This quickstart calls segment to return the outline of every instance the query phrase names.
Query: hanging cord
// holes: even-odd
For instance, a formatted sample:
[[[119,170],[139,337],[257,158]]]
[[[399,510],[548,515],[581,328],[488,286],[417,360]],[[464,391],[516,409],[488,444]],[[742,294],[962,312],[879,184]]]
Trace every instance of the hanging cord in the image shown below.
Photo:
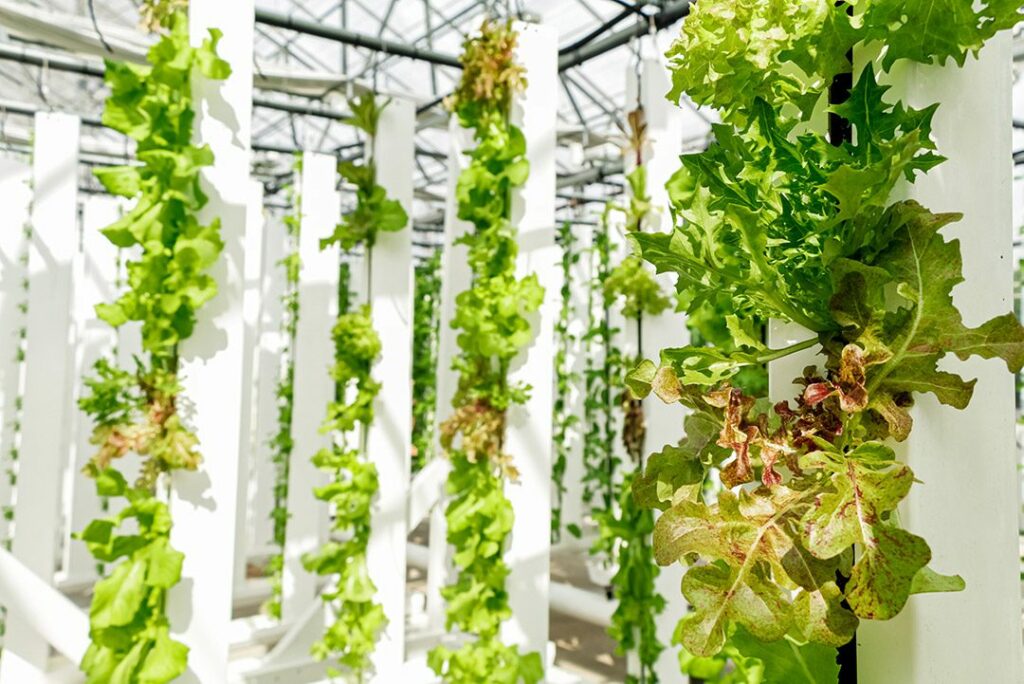
[[[108,53],[113,54],[114,51],[106,40],[99,26],[94,5],[94,0],[88,0],[87,4],[90,15],[92,25],[96,33],[98,38],[102,45]]]
[[[39,75],[36,81],[37,92],[43,102],[50,111],[53,111],[54,109],[47,96],[48,87],[45,83],[48,81],[49,69],[48,58],[44,58],[43,63],[40,69]]]

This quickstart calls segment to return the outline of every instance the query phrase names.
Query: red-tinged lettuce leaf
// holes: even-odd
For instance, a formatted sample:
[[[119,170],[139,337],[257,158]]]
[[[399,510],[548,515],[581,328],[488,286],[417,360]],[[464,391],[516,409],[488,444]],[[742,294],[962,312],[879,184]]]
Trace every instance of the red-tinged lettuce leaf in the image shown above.
[[[865,533],[861,555],[854,566],[846,591],[846,598],[854,613],[864,619],[886,620],[896,616],[903,608],[910,594],[914,578],[931,559],[931,552],[925,539],[884,523],[869,527]]]
[[[887,247],[871,257],[871,265],[841,258],[831,266],[835,293],[829,303],[833,318],[843,327],[845,336],[861,345],[872,362],[868,372],[867,390],[871,409],[889,424],[896,439],[907,437],[910,421],[898,399],[915,393],[930,392],[942,403],[961,409],[968,405],[976,382],[937,368],[941,358],[950,352],[965,360],[971,356],[1003,359],[1011,371],[1018,372],[1024,364],[1024,329],[1012,313],[997,317],[974,329],[966,326],[952,299],[953,288],[963,281],[959,241],[947,241],[938,231],[960,218],[958,214],[934,214],[912,200],[890,206],[874,230],[887,238]],[[895,286],[899,307],[886,306],[886,293]]]
[[[710,656],[721,650],[726,641],[726,630],[732,621],[748,628],[752,634],[766,641],[778,640],[785,635],[791,621],[788,592],[762,575],[736,567],[723,568],[719,564],[691,568],[682,581],[682,592],[695,610],[680,622],[680,639],[688,651],[699,656]]]
[[[889,619],[900,611],[908,598],[914,577],[930,560],[930,550],[923,539],[890,524],[884,519],[909,492],[914,480],[911,468],[897,462],[891,448],[877,442],[867,442],[845,455],[832,452],[816,452],[801,458],[801,467],[820,469],[828,473],[830,490],[817,495],[802,519],[802,541],[813,556],[824,559],[836,557],[855,544],[860,545],[861,552],[854,566],[845,597],[855,615],[865,619]]]

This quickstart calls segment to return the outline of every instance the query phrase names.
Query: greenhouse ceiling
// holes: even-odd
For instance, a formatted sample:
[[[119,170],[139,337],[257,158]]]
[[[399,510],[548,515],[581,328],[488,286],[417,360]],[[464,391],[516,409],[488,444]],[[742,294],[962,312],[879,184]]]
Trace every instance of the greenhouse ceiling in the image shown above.
[[[416,224],[425,229],[441,220],[447,175],[447,116],[441,101],[460,78],[456,59],[465,36],[475,31],[486,16],[517,16],[557,28],[561,54],[559,120],[560,209],[577,212],[591,200],[600,201],[621,188],[616,178],[626,99],[626,73],[643,56],[660,56],[677,32],[690,1],[566,0],[259,0],[255,33],[255,67],[257,78],[253,134],[257,170],[271,192],[283,186],[289,174],[290,152],[302,148],[358,156],[356,133],[339,121],[348,95],[365,88],[413,97],[419,106]],[[98,121],[106,91],[102,78],[102,56],[140,60],[152,38],[141,28],[136,0],[0,0],[0,58],[7,64],[0,72],[0,139],[5,144],[26,144],[29,127],[25,113],[48,109],[80,113],[87,123]],[[84,161],[97,163],[128,154],[125,139],[98,126],[87,126],[82,147]],[[705,145],[714,114],[689,107],[685,121],[687,143],[696,149]],[[583,191],[584,182],[605,181]]]
[[[418,218],[428,223],[438,217],[447,176],[447,118],[441,101],[458,80],[461,71],[454,64],[462,42],[488,16],[518,16],[556,27],[562,52],[559,172],[567,185],[574,179],[595,179],[596,172],[575,175],[590,168],[615,172],[624,113],[626,72],[640,55],[660,54],[678,28],[689,2],[676,0],[646,5],[622,0],[584,0],[493,2],[474,0],[260,0],[256,27],[255,60],[258,87],[253,132],[258,167],[270,177],[282,177],[290,162],[286,151],[302,148],[356,155],[354,132],[337,120],[348,94],[363,88],[414,97],[421,111],[417,161]],[[7,64],[1,72],[4,141],[10,142],[27,135],[28,121],[22,114],[34,108],[79,112],[86,120],[99,118],[105,93],[100,58],[111,52],[115,58],[139,59],[151,39],[142,28],[134,0],[0,0],[0,54]],[[82,153],[125,155],[124,138],[95,127],[87,127]],[[691,111],[687,136],[697,146],[703,145],[709,128],[705,116]],[[377,50],[286,28],[286,24],[354,37],[353,43],[377,43]],[[589,196],[563,191],[563,208]],[[433,61],[403,56],[395,52],[425,52]],[[649,37],[653,29],[662,29],[656,38]]]

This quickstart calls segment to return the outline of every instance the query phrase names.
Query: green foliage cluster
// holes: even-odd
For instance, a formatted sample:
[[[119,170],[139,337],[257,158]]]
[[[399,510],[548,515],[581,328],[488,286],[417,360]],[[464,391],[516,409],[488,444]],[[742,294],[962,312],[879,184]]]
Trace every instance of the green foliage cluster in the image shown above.
[[[281,298],[282,308],[281,332],[285,343],[280,355],[280,363],[275,395],[277,402],[277,430],[270,441],[271,457],[274,467],[273,505],[270,516],[273,526],[273,543],[278,548],[268,563],[267,570],[271,579],[271,596],[262,608],[267,614],[277,619],[281,619],[281,601],[288,514],[288,499],[291,457],[294,446],[292,432],[294,397],[295,352],[294,348],[299,314],[299,277],[301,269],[299,242],[301,223],[301,190],[294,184],[285,189],[292,212],[283,217],[287,240],[287,254],[278,264],[284,272],[285,288]],[[301,175],[301,157],[297,156],[294,163],[294,170],[297,177]]]
[[[437,372],[440,317],[441,266],[441,254],[438,250],[430,258],[416,266],[413,326],[412,391],[413,404],[412,408],[413,420],[412,434],[413,460],[413,470],[417,471],[433,458],[436,440],[435,419],[437,395]]]
[[[446,681],[456,684],[538,682],[544,675],[539,653],[520,654],[518,648],[500,642],[500,625],[510,614],[505,581],[508,569],[502,558],[514,515],[503,491],[505,477],[514,480],[517,472],[503,449],[506,412],[510,405],[524,402],[530,388],[509,383],[508,372],[512,360],[533,338],[528,316],[539,309],[544,293],[534,274],[518,280],[515,275],[516,230],[509,220],[511,191],[525,181],[529,172],[524,135],[507,120],[513,93],[523,85],[522,69],[514,62],[517,35],[510,24],[484,23],[480,33],[464,42],[462,81],[448,104],[463,127],[473,130],[476,144],[457,183],[458,216],[474,228],[459,240],[466,245],[473,278],[470,288],[456,296],[456,309],[451,325],[456,331],[459,350],[452,367],[460,376],[453,404],[455,413],[442,424],[441,444],[453,464],[446,488],[451,498],[446,509],[449,542],[456,547],[457,581],[441,590],[448,604],[447,624],[473,636],[455,651],[441,646],[430,652],[427,663]]]
[[[312,464],[332,477],[330,484],[314,489],[314,495],[334,510],[333,533],[344,541],[329,541],[316,551],[305,555],[301,561],[308,571],[333,578],[332,586],[321,595],[335,617],[311,651],[316,659],[335,661],[346,670],[331,670],[336,676],[346,672],[362,683],[372,667],[371,656],[387,620],[382,606],[375,601],[376,587],[369,575],[366,556],[371,528],[372,505],[379,488],[377,472],[366,451],[366,433],[374,418],[374,402],[382,385],[372,377],[373,366],[381,354],[382,343],[374,328],[370,304],[352,309],[348,287],[348,265],[344,265],[339,280],[339,314],[332,332],[336,359],[330,374],[336,385],[335,399],[329,404],[321,430],[332,435],[332,446],[313,455]],[[342,176],[356,185],[356,206],[342,219],[331,236],[320,241],[322,249],[337,242],[345,251],[361,245],[368,263],[372,265],[373,247],[380,232],[401,231],[408,223],[407,213],[398,201],[390,199],[377,181],[376,165],[371,151],[364,163],[344,162],[338,166]],[[372,151],[381,113],[385,108],[371,92],[348,101],[353,114],[345,121],[366,133],[366,148]]]
[[[579,422],[579,417],[570,410],[569,403],[570,395],[578,374],[569,367],[569,353],[577,338],[570,330],[570,322],[575,310],[573,292],[573,267],[579,262],[581,255],[576,249],[571,223],[562,223],[558,230],[557,241],[562,249],[561,269],[562,273],[561,301],[558,318],[555,325],[556,351],[554,362],[555,372],[555,392],[553,410],[554,429],[553,434],[554,457],[552,467],[552,479],[554,486],[554,498],[551,511],[551,525],[552,543],[557,543],[561,539],[563,502],[567,490],[564,480],[568,459],[573,427]]]
[[[354,185],[356,190],[356,208],[344,216],[331,236],[321,241],[321,245],[337,244],[346,251],[362,244],[369,250],[375,245],[378,234],[382,232],[396,232],[405,228],[409,221],[407,213],[399,201],[389,198],[384,188],[377,183],[377,167],[371,151],[365,161],[345,161],[339,164],[338,170],[343,179]],[[344,121],[365,133],[368,143],[368,150],[372,150],[372,142],[376,135],[380,117],[388,102],[381,103],[373,93],[365,92],[348,103],[353,114]]]
[[[316,498],[332,506],[335,512],[332,527],[345,541],[329,541],[315,552],[305,555],[302,560],[306,570],[317,574],[336,577],[332,587],[323,593],[323,600],[331,604],[335,619],[312,649],[318,659],[334,658],[362,683],[371,665],[370,659],[380,632],[386,623],[383,607],[375,601],[376,587],[368,573],[366,554],[371,528],[371,505],[378,488],[376,467],[365,456],[365,440],[351,446],[352,434],[371,425],[373,418],[373,401],[381,386],[372,377],[372,366],[380,354],[381,342],[373,328],[369,306],[339,315],[333,330],[337,353],[331,375],[338,387],[338,398],[329,405],[323,429],[334,434],[334,444],[316,454],[312,460],[315,466],[331,475],[331,483],[313,490]]]
[[[989,37],[1020,20],[1019,2],[968,3],[882,0],[855,0],[838,6],[830,0],[701,1],[685,23],[682,37],[669,52],[675,87],[670,100],[685,90],[694,101],[721,109],[726,122],[713,127],[716,143],[703,153],[688,155],[668,186],[677,226],[670,235],[634,233],[638,253],[660,271],[675,274],[682,299],[692,312],[723,296],[735,304],[727,323],[733,346],[663,349],[659,365],[645,360],[628,378],[631,388],[689,408],[685,440],[654,455],[634,486],[638,503],[664,510],[654,529],[657,562],[689,564],[681,589],[694,611],[680,624],[679,641],[696,657],[710,657],[731,646],[762,661],[768,681],[790,681],[770,673],[802,643],[834,648],[851,640],[860,619],[890,619],[900,612],[912,593],[962,590],[964,581],[930,570],[931,553],[925,540],[901,527],[895,511],[916,480],[885,440],[905,440],[913,426],[908,410],[917,392],[931,392],[943,404],[963,409],[976,383],[937,366],[943,356],[1002,358],[1013,372],[1024,364],[1024,331],[1011,312],[970,329],[953,304],[951,290],[963,280],[959,243],[940,232],[960,215],[933,213],[914,201],[900,201],[896,186],[942,162],[929,135],[935,105],[918,110],[896,101],[875,75],[901,60],[940,64],[951,58],[960,64]],[[825,358],[797,379],[803,389],[793,402],[757,400],[732,383],[739,371],[813,347]],[[851,68],[844,56],[855,47],[877,39],[886,45],[881,57],[862,68],[848,100],[830,109],[853,125],[855,142],[829,141],[810,126],[811,111],[820,107],[833,76]],[[808,327],[808,339],[784,349],[767,349],[756,327],[770,317]],[[710,468],[719,469],[723,489],[707,501],[700,487]],[[834,670],[823,663],[815,681],[835,681]]]
[[[190,47],[186,15],[174,14],[170,30],[149,50],[147,66],[107,62],[105,80],[111,90],[103,115],[104,124],[134,139],[142,166],[113,167],[95,171],[109,193],[137,200],[134,208],[101,232],[118,248],[138,248],[138,259],[127,262],[128,288],[115,303],[96,306],[97,315],[115,328],[129,321],[142,322],[142,347],[147,356],[131,370],[120,369],[107,360],[100,360],[79,404],[94,422],[92,441],[99,449],[84,471],[96,481],[98,495],[125,499],[125,508],[113,517],[93,521],[79,535],[99,562],[117,563],[110,575],[98,581],[90,610],[90,646],[81,664],[89,683],[170,682],[186,670],[188,648],[170,638],[165,608],[166,592],[179,581],[183,556],[169,546],[171,519],[166,505],[155,495],[160,476],[175,469],[195,470],[201,462],[196,435],[184,424],[178,412],[181,389],[178,379],[178,345],[192,334],[197,311],[217,294],[216,283],[208,273],[222,251],[219,221],[203,227],[194,216],[207,202],[198,182],[200,169],[214,162],[210,148],[192,145],[192,80],[197,76],[220,81],[230,74],[230,66],[215,54],[220,33],[214,29],[200,47]],[[112,463],[132,452],[144,458],[138,481],[130,488]]]

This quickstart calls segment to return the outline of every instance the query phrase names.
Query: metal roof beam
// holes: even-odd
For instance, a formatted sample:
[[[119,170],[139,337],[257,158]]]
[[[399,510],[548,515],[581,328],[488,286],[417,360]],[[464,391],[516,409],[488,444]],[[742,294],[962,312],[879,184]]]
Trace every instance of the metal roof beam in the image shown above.
[[[461,68],[458,57],[381,38],[306,20],[269,10],[257,9],[256,14],[257,23],[294,31],[353,46],[359,47],[448,67]]]

